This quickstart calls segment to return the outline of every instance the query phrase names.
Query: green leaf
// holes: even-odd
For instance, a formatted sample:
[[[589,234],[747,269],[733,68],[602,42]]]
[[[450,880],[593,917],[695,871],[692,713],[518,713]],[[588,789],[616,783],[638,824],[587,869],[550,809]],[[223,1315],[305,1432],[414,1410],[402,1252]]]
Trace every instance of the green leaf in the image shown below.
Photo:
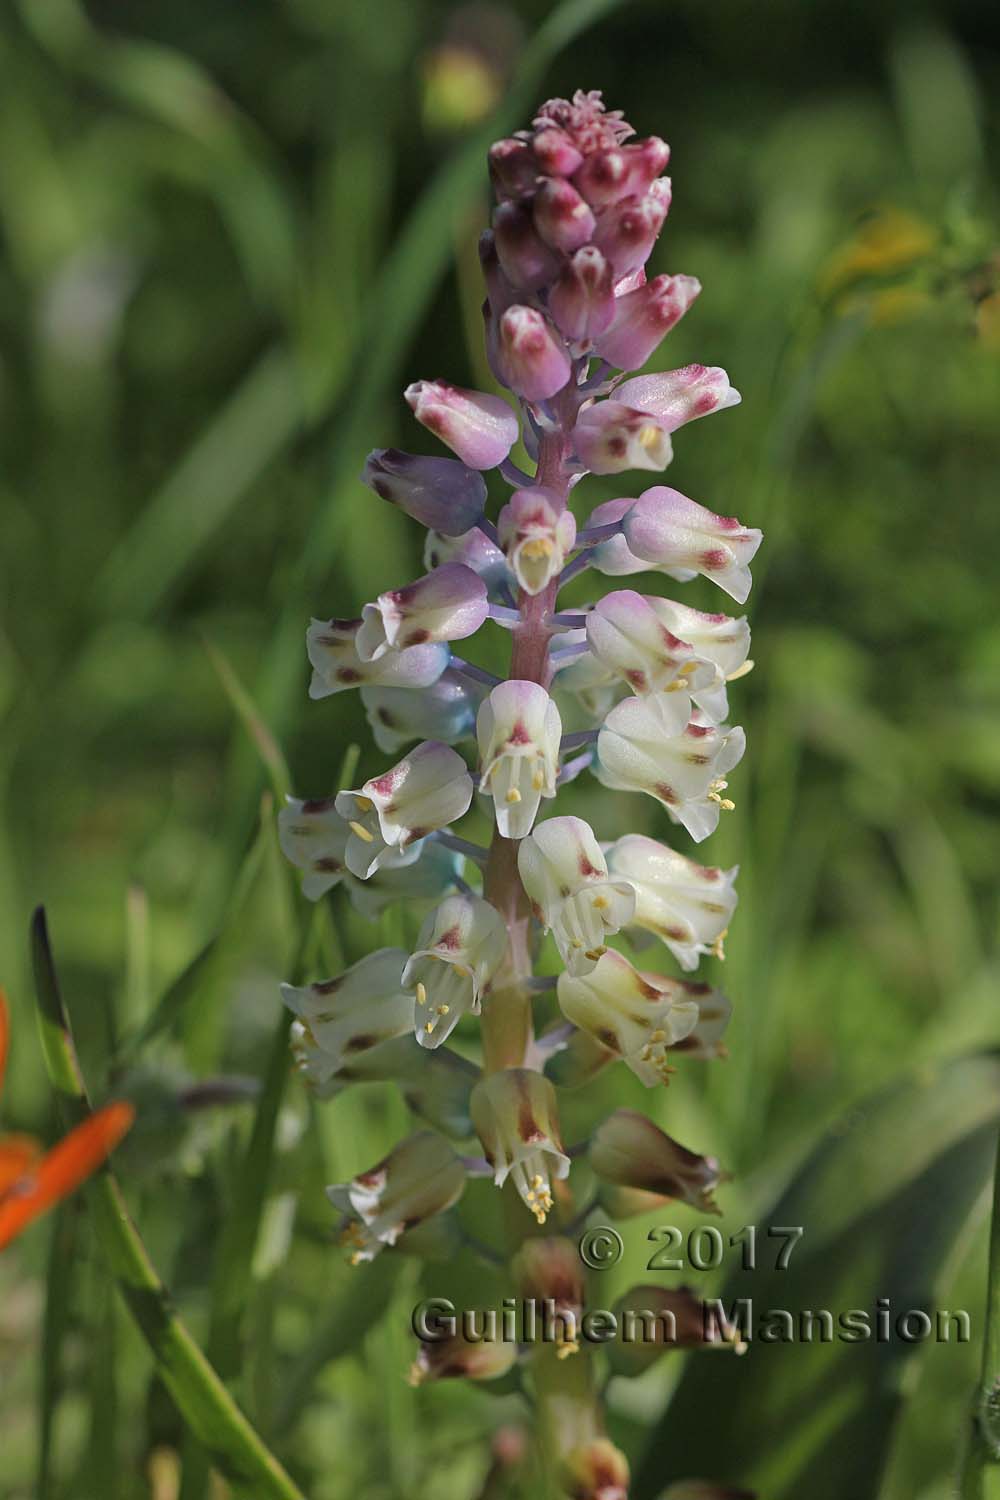
[[[859,1107],[813,1151],[772,1210],[758,1218],[757,1270],[742,1270],[727,1284],[722,1297],[729,1313],[738,1299],[751,1299],[756,1337],[742,1359],[710,1352],[691,1360],[638,1475],[634,1500],[655,1500],[669,1479],[695,1475],[755,1487],[770,1500],[872,1500],[877,1494],[903,1395],[903,1374],[921,1347],[897,1336],[894,1323],[901,1313],[922,1309],[936,1326],[935,1286],[943,1266],[991,1172],[1000,1104],[1000,1062],[995,1056],[973,1056],[922,1069]],[[835,1324],[834,1341],[763,1342],[758,1338],[768,1309],[788,1310],[798,1331],[802,1312],[830,1310]],[[847,1342],[837,1336],[837,1318],[855,1308],[868,1314],[874,1335],[865,1342]],[[802,1226],[803,1233],[783,1271],[775,1266],[781,1240],[766,1236],[768,1226]],[[887,1299],[892,1335],[887,1342],[874,1337],[881,1300]],[[959,1337],[954,1322],[947,1336]]]

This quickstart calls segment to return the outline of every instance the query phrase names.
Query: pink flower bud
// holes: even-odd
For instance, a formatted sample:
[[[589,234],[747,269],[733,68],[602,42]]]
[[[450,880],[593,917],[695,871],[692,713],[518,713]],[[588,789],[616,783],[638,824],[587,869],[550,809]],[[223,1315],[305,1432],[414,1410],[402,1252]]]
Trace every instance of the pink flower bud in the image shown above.
[[[585,350],[607,329],[615,317],[616,309],[610,267],[601,252],[591,244],[578,250],[562,271],[549,294],[548,309],[564,336]]]
[[[538,163],[534,152],[527,142],[514,138],[507,138],[496,142],[489,148],[488,159],[490,176],[498,198],[516,198],[529,194],[533,191],[538,172]]]
[[[516,288],[535,290],[551,282],[559,271],[559,257],[541,238],[535,228],[530,206],[519,202],[504,202],[499,205],[493,214],[493,227],[497,253],[503,273]]]
[[[569,254],[586,244],[591,238],[596,222],[592,210],[571,184],[563,178],[544,178],[533,201],[534,226],[542,238],[553,249]]]
[[[570,177],[580,166],[584,158],[567,134],[558,128],[548,127],[535,133],[532,144],[534,155],[541,171],[550,176]]]
[[[635,377],[616,388],[615,397],[660,419],[671,433],[691,420],[740,404],[741,394],[731,387],[726,370],[694,364],[677,370]]]
[[[614,147],[588,154],[574,178],[574,185],[592,206],[599,210],[630,196],[642,197],[667,165],[670,155],[669,147],[659,137],[650,137],[642,142]]]
[[[565,348],[542,313],[531,307],[515,306],[507,309],[499,321],[499,360],[509,386],[524,399],[534,402],[546,400],[564,387],[571,376],[571,365]]]
[[[664,275],[617,299],[613,321],[608,329],[596,342],[596,352],[611,364],[623,369],[637,369],[643,365],[664,337],[678,321],[701,290],[700,283],[693,277]]]
[[[669,210],[669,179],[658,179],[667,187],[654,186],[642,199],[629,198],[611,206],[599,215],[593,241],[609,260],[618,279],[642,267],[648,258]]]
[[[503,399],[489,394],[453,386],[441,381],[418,381],[407,387],[404,396],[417,420],[455,452],[462,461],[474,469],[489,469],[503,462],[518,439],[519,425],[515,414]]]
[[[558,512],[540,487],[515,491],[498,517],[498,533],[510,566],[521,588],[529,595],[538,595],[561,570],[576,538],[576,521],[568,507]]]
[[[448,563],[403,588],[385,592],[372,604],[364,605],[361,627],[356,634],[356,648],[362,661],[376,661],[387,653],[430,643],[464,639],[479,629],[489,613],[486,584],[473,570],[459,563]]]
[[[362,480],[382,498],[397,506],[421,524],[450,536],[462,534],[475,526],[483,514],[487,491],[481,473],[454,459],[410,454],[396,449],[381,449],[369,454],[362,472]]]
[[[672,460],[673,452],[668,429],[659,418],[615,400],[605,400],[594,404],[582,411],[573,430],[572,437],[575,456],[584,467],[595,474],[613,474],[627,469],[664,470]]]
[[[762,533],[757,528],[745,528],[736,518],[717,515],[672,488],[656,485],[643,493],[622,518],[622,529],[628,551],[634,556],[662,568],[691,570],[711,579],[740,604],[749,596],[752,580],[748,565],[762,542]]]

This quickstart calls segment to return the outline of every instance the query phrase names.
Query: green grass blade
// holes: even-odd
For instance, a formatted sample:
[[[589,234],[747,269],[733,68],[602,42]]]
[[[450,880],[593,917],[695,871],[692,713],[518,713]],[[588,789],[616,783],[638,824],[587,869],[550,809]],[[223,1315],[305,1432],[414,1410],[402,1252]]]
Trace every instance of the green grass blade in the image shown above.
[[[149,1347],[164,1382],[191,1432],[205,1447],[214,1465],[245,1493],[266,1500],[304,1500],[299,1489],[253,1429],[173,1309],[167,1289],[160,1278],[131,1219],[114,1173],[106,1167],[89,1185],[87,1196],[97,1240],[129,1311]],[[88,1116],[89,1103],[57,977],[42,909],[36,911],[32,925],[32,950],[40,1031],[48,1072],[68,1120],[74,1123]]]

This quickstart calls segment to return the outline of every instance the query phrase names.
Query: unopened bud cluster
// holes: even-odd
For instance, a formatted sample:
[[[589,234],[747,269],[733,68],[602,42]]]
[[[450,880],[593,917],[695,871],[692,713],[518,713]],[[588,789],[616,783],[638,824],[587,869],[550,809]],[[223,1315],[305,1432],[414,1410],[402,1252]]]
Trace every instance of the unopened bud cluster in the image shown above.
[[[381,593],[354,617],[312,621],[307,638],[313,699],[359,688],[378,750],[392,761],[353,789],[289,804],[280,817],[281,843],[313,901],[339,883],[367,916],[399,901],[426,914],[414,951],[383,948],[334,978],[284,992],[295,1014],[294,1051],[307,1079],[327,1093],[354,1077],[396,1078],[424,1120],[434,1120],[430,1081],[457,1025],[490,1025],[548,985],[530,972],[544,934],[550,934],[562,966],[554,986],[567,1056],[582,1047],[600,1062],[621,1059],[647,1087],[663,1084],[681,1059],[719,1057],[730,1004],[706,983],[638,968],[612,940],[658,941],[684,972],[721,948],[736,903],[735,872],[695,862],[682,846],[707,838],[732,804],[728,779],[744,753],[744,731],[730,725],[728,684],[750,670],[747,621],[640,590],[702,576],[742,605],[761,533],[662,484],[599,504],[586,520],[567,503],[586,473],[663,472],[681,426],[740,401],[723,370],[699,365],[635,376],[701,291],[694,277],[645,273],[670,207],[669,148],[656,137],[642,140],[593,92],[544,104],[531,129],[494,144],[488,161],[497,204],[479,245],[487,292],[483,310],[488,361],[504,396],[421,379],[404,392],[413,417],[451,451],[450,458],[376,449],[361,476],[373,491],[427,528],[424,576]],[[509,1180],[539,1224],[571,1203],[570,1158],[559,1132],[558,1049],[534,1041],[529,1024],[520,1054],[487,1062],[468,1099],[467,1124],[498,1187]],[[353,1259],[366,1260],[457,1204],[467,1167],[439,1130],[421,1129],[352,1182],[330,1189]],[[619,1110],[596,1129],[588,1165],[609,1194],[672,1197],[712,1212],[719,1165],[686,1149],[634,1111]],[[613,839],[557,806],[560,785],[588,770],[608,788],[644,793],[679,831],[680,847],[635,832]],[[626,1495],[628,1467],[596,1427],[562,1455],[562,1486],[578,1497]],[[581,1300],[562,1240],[532,1242],[515,1267],[522,1281],[559,1284],[566,1299]],[[511,668],[504,681],[468,664],[454,648],[482,627],[511,632]],[[475,1350],[423,1351],[418,1378],[455,1374],[491,1379],[508,1368]],[[556,603],[562,585],[588,569],[629,584],[568,612]],[[491,850],[479,850],[455,831],[475,799],[495,824]],[[510,487],[493,520],[488,515],[487,469]],[[412,1064],[414,1036],[426,1071],[423,1090]],[[535,473],[512,462],[519,441]]]

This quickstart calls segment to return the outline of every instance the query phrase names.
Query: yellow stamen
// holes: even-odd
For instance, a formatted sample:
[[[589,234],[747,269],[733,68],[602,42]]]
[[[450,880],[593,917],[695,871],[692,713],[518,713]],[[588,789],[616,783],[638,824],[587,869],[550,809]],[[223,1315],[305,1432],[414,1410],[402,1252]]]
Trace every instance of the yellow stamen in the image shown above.
[[[509,804],[516,804],[521,802],[522,798],[520,791],[514,787],[510,787],[505,795],[505,801]]]
[[[427,1002],[427,993],[426,986],[422,983],[418,983],[415,992],[417,1004],[424,1006]]]
[[[365,828],[361,823],[352,820],[348,823],[351,831],[362,840],[368,843],[374,842],[374,835]]]
[[[660,439],[660,429],[650,424],[642,426],[638,434],[638,440],[641,446],[647,450],[650,450],[656,447]]]

